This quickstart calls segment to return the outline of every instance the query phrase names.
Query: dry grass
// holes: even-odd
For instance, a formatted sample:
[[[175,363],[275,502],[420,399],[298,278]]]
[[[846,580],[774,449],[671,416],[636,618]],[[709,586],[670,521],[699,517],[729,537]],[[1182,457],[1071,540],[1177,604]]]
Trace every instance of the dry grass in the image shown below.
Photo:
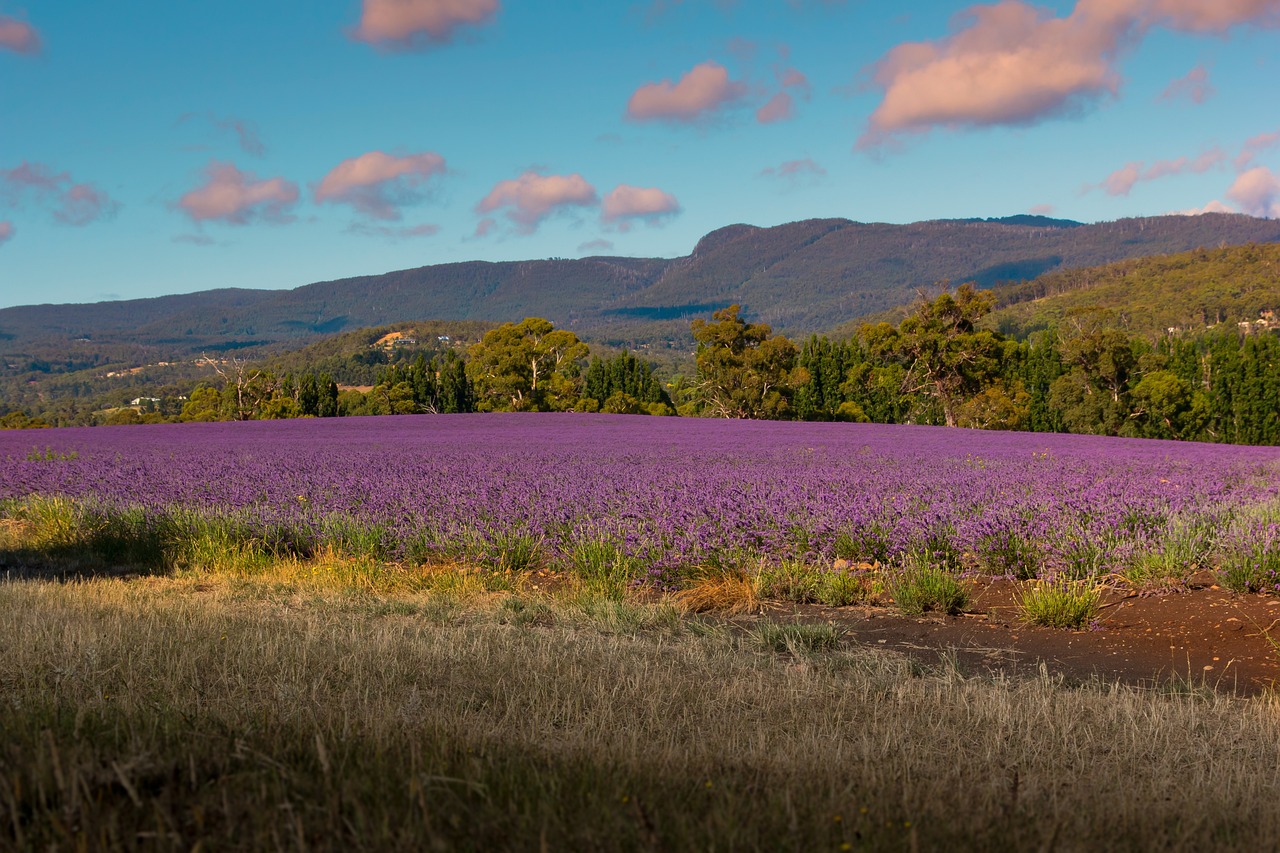
[[[309,559],[229,558],[166,576],[64,580],[101,565],[70,550],[39,552],[52,562],[0,586],[0,849],[836,849],[1263,849],[1280,836],[1280,813],[1241,805],[1270,802],[1280,777],[1279,699],[1237,700],[1194,689],[1179,696],[1105,685],[1073,690],[1047,676],[1026,680],[971,679],[948,667],[930,669],[893,654],[850,646],[831,626],[782,625],[740,614],[729,624],[700,620],[689,612],[749,613],[760,608],[758,574],[715,572],[670,601],[643,604],[618,594],[617,584],[560,584],[551,596],[517,573],[462,566],[405,567],[327,550]],[[30,554],[31,528],[0,525],[0,558]],[[810,596],[807,574],[781,579]]]
[[[1280,775],[1279,704],[1272,698],[1244,701],[1203,694],[1168,696],[1115,687],[1067,689],[1048,677],[1024,681],[967,680],[952,669],[924,670],[900,657],[856,648],[776,653],[754,638],[679,619],[672,611],[601,598],[564,603],[522,594],[456,599],[432,593],[379,598],[330,590],[326,598],[250,596],[239,579],[0,583],[0,848],[417,849],[901,849],[905,848],[1060,849],[1263,849],[1280,833],[1280,814],[1241,805],[1270,802]]]
[[[674,595],[675,603],[685,611],[694,613],[715,612],[730,614],[755,613],[759,611],[761,604],[758,578],[741,573],[718,573],[693,580],[687,588],[681,590]]]

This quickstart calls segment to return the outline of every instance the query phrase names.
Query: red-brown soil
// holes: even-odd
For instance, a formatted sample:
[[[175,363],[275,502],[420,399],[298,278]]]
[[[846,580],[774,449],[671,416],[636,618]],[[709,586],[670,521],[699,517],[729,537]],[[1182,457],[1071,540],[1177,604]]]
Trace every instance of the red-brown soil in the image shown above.
[[[1280,597],[1237,594],[1205,582],[1186,589],[1142,594],[1120,588],[1108,592],[1095,629],[1069,630],[1030,626],[1021,621],[1017,605],[1018,585],[1007,580],[972,580],[972,603],[963,616],[928,615],[910,618],[885,607],[853,607],[837,608],[773,605],[768,608],[773,618],[832,621],[859,643],[902,651],[925,660],[953,655],[964,672],[1036,672],[1041,665],[1073,682],[1100,680],[1145,686],[1204,685],[1230,693],[1255,694],[1280,684],[1280,650],[1271,639],[1280,644]]]

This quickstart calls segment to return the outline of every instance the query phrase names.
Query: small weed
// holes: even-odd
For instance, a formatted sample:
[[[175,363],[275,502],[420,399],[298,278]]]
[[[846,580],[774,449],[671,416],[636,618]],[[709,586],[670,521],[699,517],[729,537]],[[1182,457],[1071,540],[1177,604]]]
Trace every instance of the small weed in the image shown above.
[[[832,650],[838,647],[842,633],[832,625],[807,623],[779,623],[766,621],[759,624],[754,631],[755,640],[767,650],[790,653],[796,656],[801,656],[818,651]]]
[[[906,558],[901,569],[889,576],[887,583],[888,591],[895,604],[904,614],[917,615],[929,611],[937,611],[953,615],[962,612],[969,603],[968,591],[948,568],[933,561],[932,555],[925,553]]]
[[[1089,625],[1097,616],[1101,603],[1101,592],[1098,586],[1087,581],[1043,581],[1025,587],[1019,603],[1023,620],[1029,623],[1050,627],[1080,629]]]

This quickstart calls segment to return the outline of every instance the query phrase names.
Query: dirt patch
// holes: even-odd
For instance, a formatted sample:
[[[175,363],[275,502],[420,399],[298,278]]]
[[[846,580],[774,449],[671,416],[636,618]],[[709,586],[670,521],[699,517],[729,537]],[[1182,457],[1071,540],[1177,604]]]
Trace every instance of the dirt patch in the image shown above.
[[[766,609],[771,617],[833,622],[859,643],[902,651],[921,659],[934,661],[951,654],[966,672],[1034,673],[1042,665],[1073,682],[1100,680],[1146,686],[1207,686],[1221,691],[1247,695],[1260,693],[1280,683],[1280,654],[1271,637],[1280,643],[1280,598],[1236,594],[1213,585],[1144,595],[1121,589],[1109,591],[1096,626],[1088,630],[1066,630],[1030,626],[1021,622],[1017,605],[1019,585],[1006,581],[972,580],[972,605],[962,616],[907,617],[885,607],[827,607],[772,604]]]

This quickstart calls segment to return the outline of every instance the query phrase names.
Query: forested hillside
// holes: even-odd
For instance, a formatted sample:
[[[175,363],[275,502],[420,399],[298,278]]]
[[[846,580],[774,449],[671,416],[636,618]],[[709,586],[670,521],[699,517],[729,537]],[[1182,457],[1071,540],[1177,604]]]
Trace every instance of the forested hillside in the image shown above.
[[[1159,335],[1174,331],[1194,331],[1218,325],[1258,320],[1262,312],[1280,310],[1280,245],[1270,244],[1206,249],[1052,273],[1022,284],[996,289],[1000,307],[990,319],[995,328],[1022,338],[1032,331],[1060,324],[1065,319],[1083,312],[1109,311],[1117,325],[1136,334]]]
[[[601,257],[497,263],[472,262],[431,266],[272,291],[225,290],[99,305],[27,306],[0,310],[0,355],[51,359],[76,341],[96,351],[121,344],[149,347],[156,355],[256,348],[361,328],[415,320],[472,320],[501,322],[525,316],[543,316],[586,337],[606,338],[635,346],[688,346],[687,320],[732,303],[742,304],[745,313],[791,334],[819,332],[910,301],[918,290],[942,281],[973,281],[983,286],[1029,279],[1048,271],[1205,247],[1280,241],[1280,222],[1224,213],[1191,217],[1173,216],[1079,225],[1060,220],[936,221],[901,225],[857,223],[842,219],[810,220],[766,228],[738,224],[706,235],[689,256],[673,260]]]

